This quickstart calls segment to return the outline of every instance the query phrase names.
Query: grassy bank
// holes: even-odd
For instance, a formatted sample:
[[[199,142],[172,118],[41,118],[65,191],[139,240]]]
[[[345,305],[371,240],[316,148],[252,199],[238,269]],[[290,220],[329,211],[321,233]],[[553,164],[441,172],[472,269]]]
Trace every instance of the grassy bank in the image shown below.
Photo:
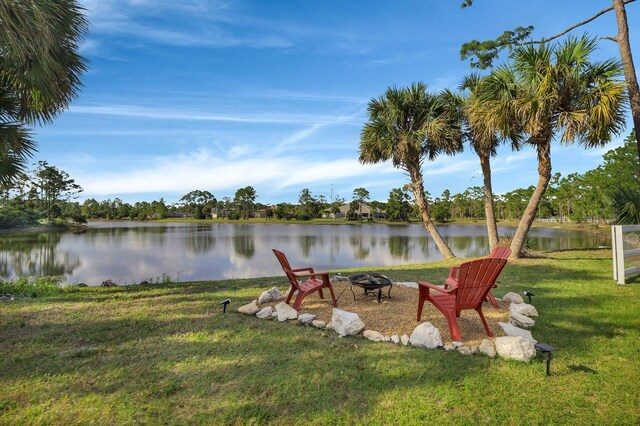
[[[57,295],[0,303],[0,424],[128,424],[133,423],[200,424],[336,424],[372,423],[419,424],[438,419],[446,423],[536,424],[637,424],[640,420],[640,396],[637,378],[640,373],[640,285],[619,286],[612,281],[610,251],[552,252],[545,258],[510,262],[502,275],[496,295],[528,289],[537,295],[533,301],[541,314],[533,331],[536,338],[559,348],[552,365],[553,376],[545,377],[542,359],[528,364],[364,341],[360,338],[339,338],[333,333],[295,325],[260,320],[235,313],[236,308],[273,284],[285,288],[285,278],[274,278],[111,288],[80,288]],[[385,269],[385,273],[397,280],[429,279],[438,282],[445,278],[452,261]],[[232,311],[223,315],[218,301],[231,297]]]

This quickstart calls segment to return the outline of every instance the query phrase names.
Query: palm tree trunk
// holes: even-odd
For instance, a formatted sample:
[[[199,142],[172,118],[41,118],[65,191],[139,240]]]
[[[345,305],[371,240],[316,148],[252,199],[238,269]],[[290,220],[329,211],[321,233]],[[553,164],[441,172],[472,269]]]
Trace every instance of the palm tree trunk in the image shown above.
[[[520,221],[510,246],[512,251],[511,258],[518,258],[522,257],[524,247],[527,235],[536,216],[539,206],[541,200],[551,179],[551,164],[550,149],[551,147],[550,138],[545,138],[537,144],[538,163],[539,179],[537,185],[527,206]]]
[[[640,162],[640,91],[633,60],[629,39],[629,33],[628,24],[625,6],[623,0],[613,0],[614,7],[618,26],[618,34],[616,38],[619,47],[625,75],[630,102],[638,153],[638,157]]]
[[[490,157],[488,152],[480,152],[479,154],[484,181],[484,204],[488,235],[490,247],[490,250],[497,246],[499,240],[496,223],[492,190],[491,174]]]
[[[444,239],[442,237],[436,227],[431,220],[424,190],[422,175],[418,165],[407,169],[411,179],[411,186],[419,209],[421,213],[424,225],[426,229],[434,241],[439,250],[445,259],[453,258],[455,256]]]

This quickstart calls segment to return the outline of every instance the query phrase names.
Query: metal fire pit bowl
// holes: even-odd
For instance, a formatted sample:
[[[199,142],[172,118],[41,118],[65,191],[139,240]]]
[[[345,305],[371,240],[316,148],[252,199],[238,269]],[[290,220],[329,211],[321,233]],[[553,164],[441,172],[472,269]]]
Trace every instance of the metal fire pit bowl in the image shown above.
[[[364,288],[364,295],[373,294],[377,291],[377,302],[381,304],[382,288],[389,287],[387,297],[390,298],[390,293],[392,285],[392,282],[389,278],[377,273],[362,273],[349,276],[350,287],[349,287],[354,297],[354,301],[357,300],[355,292],[353,290],[353,286]]]

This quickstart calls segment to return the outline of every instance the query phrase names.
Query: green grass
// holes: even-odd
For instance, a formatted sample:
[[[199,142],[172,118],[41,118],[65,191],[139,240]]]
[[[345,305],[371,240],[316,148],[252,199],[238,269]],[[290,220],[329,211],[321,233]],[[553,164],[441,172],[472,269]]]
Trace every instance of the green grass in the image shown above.
[[[5,281],[0,281],[0,294],[8,294],[17,297],[40,297],[54,295],[68,290],[56,281],[49,278],[39,278],[31,279],[24,277],[22,277],[15,280]]]
[[[447,424],[637,424],[640,420],[640,285],[619,286],[612,281],[610,251],[584,251],[550,253],[548,258],[520,260],[507,265],[495,295],[528,289],[537,295],[533,300],[541,315],[533,331],[535,338],[559,348],[552,364],[552,377],[545,377],[543,359],[523,363],[366,341],[361,338],[338,338],[335,333],[289,324],[266,321],[237,314],[234,309],[274,284],[285,288],[284,277],[112,288],[81,288],[53,296],[0,303],[0,423],[5,424],[163,424],[424,424],[433,420]],[[385,269],[385,273],[397,280],[444,280],[452,261]],[[232,298],[232,311],[223,315],[218,303],[225,298]]]

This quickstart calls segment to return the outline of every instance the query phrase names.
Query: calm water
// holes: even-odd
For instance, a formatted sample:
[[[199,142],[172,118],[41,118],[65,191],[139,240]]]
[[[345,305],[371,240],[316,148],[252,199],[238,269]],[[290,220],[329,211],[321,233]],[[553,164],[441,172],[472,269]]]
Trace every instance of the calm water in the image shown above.
[[[366,266],[395,265],[442,259],[433,241],[427,237],[423,225],[302,225],[260,224],[116,223],[91,223],[87,232],[79,234],[70,233],[10,232],[0,234],[0,277],[11,278],[21,275],[38,276],[62,276],[67,283],[85,282],[90,285],[97,285],[107,279],[123,284],[158,278],[164,274],[181,281],[258,277],[280,275],[281,271],[271,250],[275,247],[285,252],[293,266],[313,266],[318,270]],[[531,233],[535,249],[544,250],[597,247],[611,244],[607,236],[589,232],[537,227]],[[484,225],[451,225],[438,227],[455,254],[461,257],[482,256],[488,252],[488,239]],[[503,236],[513,234],[514,228],[500,228],[499,233]]]

